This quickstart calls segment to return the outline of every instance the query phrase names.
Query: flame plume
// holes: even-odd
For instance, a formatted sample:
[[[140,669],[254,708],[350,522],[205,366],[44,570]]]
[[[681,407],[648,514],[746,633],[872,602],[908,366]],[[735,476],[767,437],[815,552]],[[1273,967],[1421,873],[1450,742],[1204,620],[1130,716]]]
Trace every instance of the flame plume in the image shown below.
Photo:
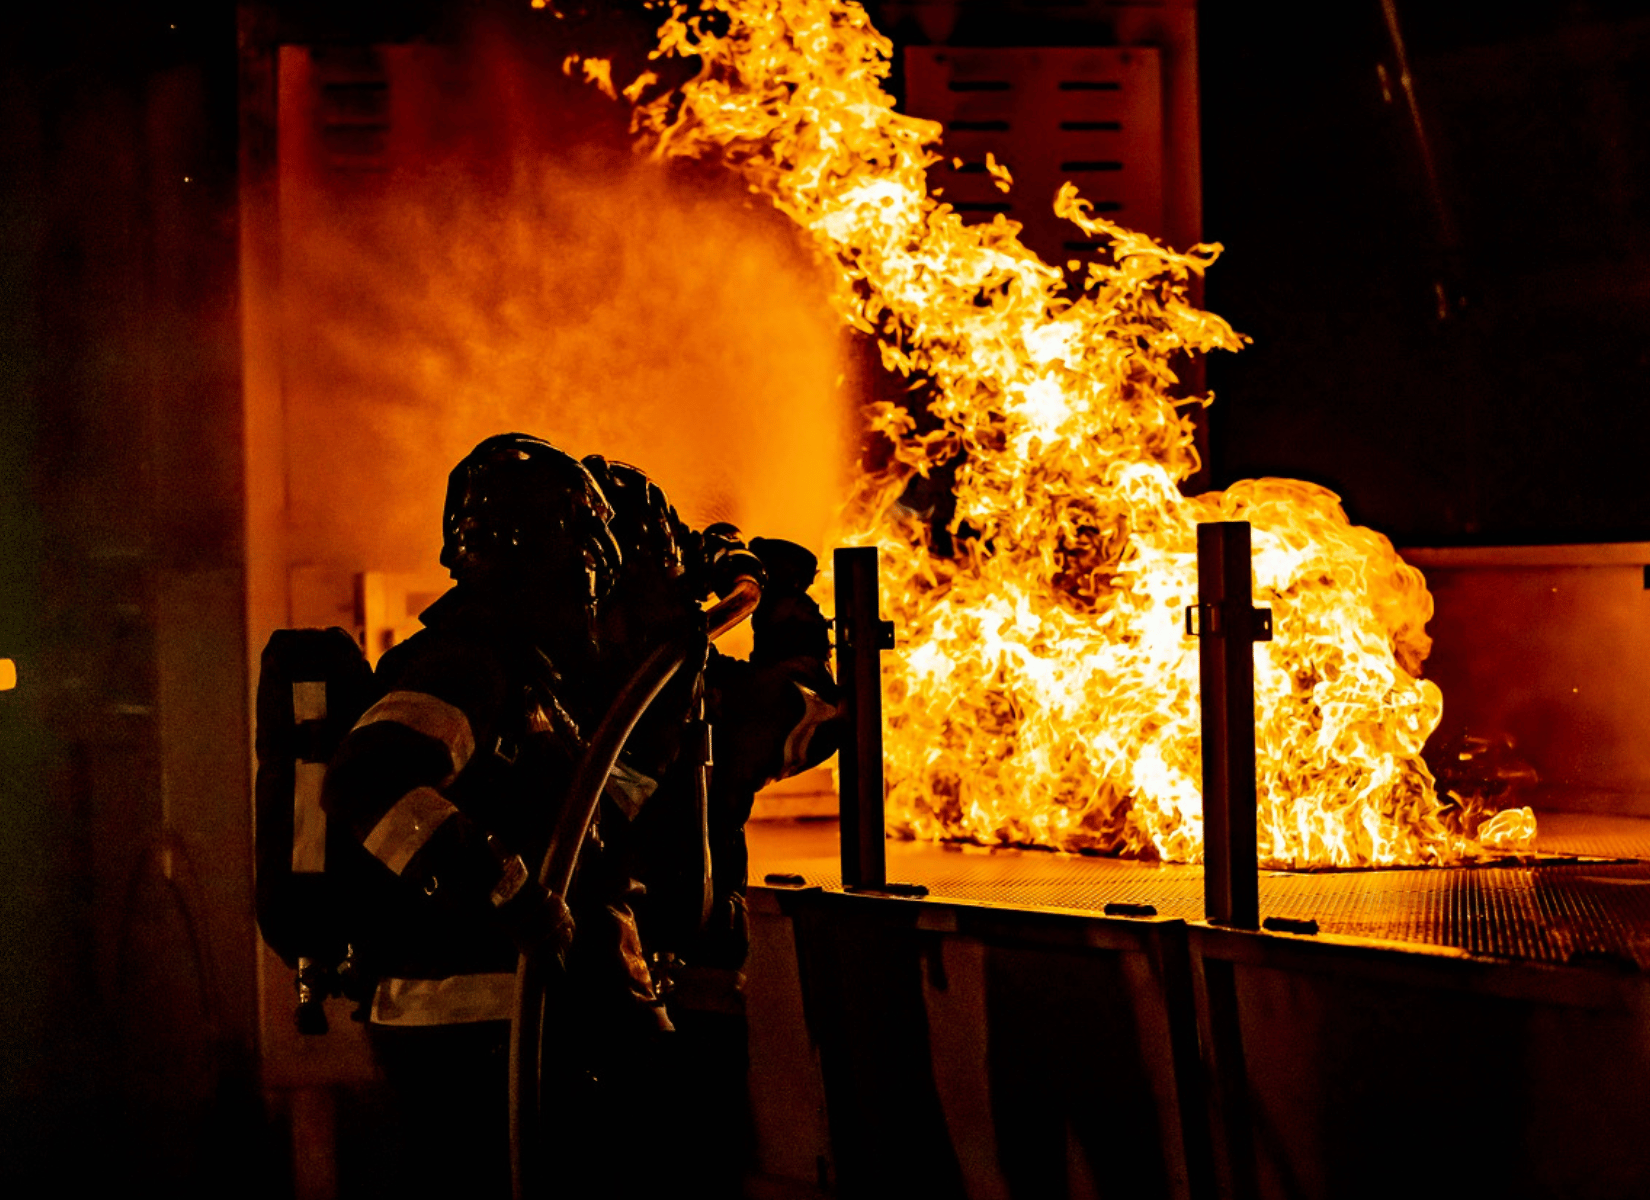
[[[1439,689],[1418,676],[1433,604],[1422,578],[1379,533],[1350,525],[1334,494],[1308,483],[1266,478],[1190,499],[1177,486],[1197,468],[1190,421],[1171,394],[1173,355],[1237,348],[1247,339],[1188,301],[1188,284],[1217,258],[1216,244],[1175,252],[1097,216],[1067,183],[1055,210],[1110,250],[1075,283],[1019,244],[1015,222],[969,226],[926,189],[940,126],[896,112],[884,87],[892,46],[850,0],[707,0],[696,14],[677,6],[661,28],[654,58],[697,58],[698,76],[661,96],[650,72],[626,87],[643,147],[654,156],[719,159],[797,224],[836,271],[832,304],[849,326],[877,339],[884,365],[916,380],[926,412],[880,403],[869,416],[890,446],[885,465],[862,474],[847,513],[857,539],[883,548],[885,597],[905,652],[889,658],[887,751],[890,827],[902,834],[1198,860],[1202,844],[1196,645],[1183,633],[1182,609],[1195,600],[1195,524],[1237,518],[1254,524],[1256,602],[1272,606],[1277,639],[1256,649],[1261,859],[1294,867],[1446,863],[1529,846],[1535,827],[1528,809],[1504,813],[1472,830],[1440,800],[1420,749],[1442,714]],[[937,548],[929,516],[901,502],[913,477],[954,471],[950,545]]]

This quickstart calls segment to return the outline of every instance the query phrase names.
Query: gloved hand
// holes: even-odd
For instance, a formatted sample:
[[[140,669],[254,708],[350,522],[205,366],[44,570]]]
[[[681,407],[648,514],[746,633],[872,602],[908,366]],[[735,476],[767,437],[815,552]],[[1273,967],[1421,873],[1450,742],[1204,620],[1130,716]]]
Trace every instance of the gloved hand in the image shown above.
[[[817,574],[817,556],[796,543],[778,539],[755,538],[749,547],[762,561],[769,581],[752,619],[753,635],[752,663],[775,663],[795,658],[814,658],[824,662],[830,652],[828,625],[814,600],[807,593]]]
[[[574,938],[574,920],[563,899],[550,893],[535,880],[528,878],[520,882],[513,895],[496,906],[501,921],[520,953],[539,963],[555,962],[563,965]]]
[[[805,593],[817,577],[818,558],[801,545],[785,539],[752,538],[748,547],[760,560],[767,574],[768,590],[775,595]]]
[[[762,560],[747,547],[738,528],[729,523],[719,522],[707,527],[700,536],[702,571],[701,582],[711,592],[720,597],[726,596],[740,576],[752,576],[765,586],[766,574]]]

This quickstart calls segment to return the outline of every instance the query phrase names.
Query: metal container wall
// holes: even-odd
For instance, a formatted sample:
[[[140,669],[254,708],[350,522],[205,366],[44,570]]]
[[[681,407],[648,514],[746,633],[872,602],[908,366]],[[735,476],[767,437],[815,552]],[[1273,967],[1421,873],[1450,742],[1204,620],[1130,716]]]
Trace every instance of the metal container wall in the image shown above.
[[[847,1196],[1021,1197],[1108,1195],[1179,1197],[1195,1196],[1201,1151],[1188,1152],[1181,1121],[1183,1084],[1195,1082],[1195,1044],[1174,1041],[1192,1032],[1179,922],[1094,918],[825,892],[758,888],[751,893],[756,948],[748,971],[753,1095],[761,1176]]]
[[[1650,1195],[1650,1110],[1640,1102],[1650,1075],[1650,985],[1624,961],[1565,966],[1476,957],[1454,949],[1236,930],[1163,919],[1130,920],[806,889],[753,889],[755,948],[748,973],[759,1195],[968,1197],[1121,1196],[1332,1198],[1405,1195],[1616,1198]]]
[[[1650,1191],[1650,1109],[1641,1102],[1650,1074],[1650,1043],[1645,1022],[1650,991],[1639,974],[1475,960],[1339,941],[1251,934],[1193,926],[1189,937],[1200,1033],[1210,1085],[1219,1195],[1235,1197],[1487,1196],[1508,1197],[1634,1197]]]
[[[1533,767],[1541,783],[1534,799],[1535,808],[1650,816],[1650,703],[1646,703],[1646,680],[1650,680],[1650,543],[1408,550],[1404,556],[1424,570],[1437,610],[1428,630],[1435,642],[1425,673],[1442,687],[1445,701],[1442,735],[1458,731],[1511,737],[1513,753]]]

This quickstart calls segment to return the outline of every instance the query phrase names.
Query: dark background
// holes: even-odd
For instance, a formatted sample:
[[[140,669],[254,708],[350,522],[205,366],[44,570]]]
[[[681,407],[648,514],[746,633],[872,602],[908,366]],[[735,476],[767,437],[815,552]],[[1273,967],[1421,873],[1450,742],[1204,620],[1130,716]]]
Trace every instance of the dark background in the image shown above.
[[[1207,304],[1255,339],[1249,350],[1210,362],[1214,482],[1268,474],[1313,479],[1341,493],[1353,518],[1389,533],[1399,545],[1572,542],[1650,539],[1644,457],[1650,445],[1650,4],[1634,3],[1398,3],[1423,124],[1436,161],[1437,191],[1430,187],[1380,4],[1366,3],[1297,7],[1206,5],[1200,13],[1205,236],[1228,247],[1209,277]],[[1385,66],[1393,101],[1385,101],[1377,65]]]

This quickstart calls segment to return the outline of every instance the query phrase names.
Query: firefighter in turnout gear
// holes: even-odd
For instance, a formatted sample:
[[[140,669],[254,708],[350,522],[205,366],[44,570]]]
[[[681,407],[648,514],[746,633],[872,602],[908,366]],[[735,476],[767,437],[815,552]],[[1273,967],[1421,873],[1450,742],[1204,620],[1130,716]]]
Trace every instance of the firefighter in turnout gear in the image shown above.
[[[793,543],[756,537],[746,547],[733,525],[715,524],[700,532],[683,525],[658,488],[638,469],[592,456],[584,460],[619,512],[613,526],[628,556],[610,613],[613,620],[668,624],[685,597],[694,607],[706,591],[722,594],[741,573],[764,579],[762,598],[753,615],[754,648],[748,662],[710,650],[702,678],[702,700],[715,745],[704,814],[696,815],[692,795],[694,758],[669,745],[646,749],[655,732],[640,728],[634,741],[660,785],[634,824],[635,849],[648,893],[638,909],[643,939],[660,971],[675,1032],[667,1049],[668,1070],[657,1082],[662,1105],[671,1114],[654,1138],[676,1177],[693,1180],[709,1195],[738,1196],[750,1147],[742,968],[750,946],[745,901],[747,862],[744,826],[760,787],[826,761],[838,745],[837,689],[827,664],[830,648],[827,623],[807,591],[818,569],[814,555]],[[709,893],[690,849],[709,844]],[[614,642],[633,642],[615,628]]]
[[[737,1154],[692,1149],[717,1133],[674,1112],[684,1071],[729,1075],[742,1061],[742,1040],[676,1036],[665,990],[699,996],[693,972],[723,983],[714,1006],[737,1013],[737,972],[745,954],[743,825],[754,791],[768,780],[823,760],[835,749],[834,700],[824,623],[804,593],[812,556],[784,542],[743,546],[732,529],[690,530],[641,471],[596,458],[581,463],[538,438],[511,433],[483,440],[449,476],[441,557],[456,585],[421,616],[425,629],[384,655],[374,678],[375,701],[344,739],[325,776],[322,805],[351,835],[359,969],[377,979],[369,1007],[372,1042],[408,1136],[402,1181],[418,1194],[508,1195],[507,1051],[518,953],[551,965],[565,984],[558,1004],[569,1029],[545,1053],[558,1056],[551,1086],[579,1091],[559,1111],[575,1115],[547,1153],[560,1195],[641,1193],[699,1159],[704,1170],[736,1170]],[[749,663],[717,658],[681,669],[638,724],[605,787],[564,904],[534,879],[588,738],[636,664],[667,637],[704,621],[698,601],[735,573],[763,573],[781,581],[756,610],[757,651]],[[707,806],[695,822],[692,779],[702,777],[701,712],[714,723],[717,747]],[[708,889],[700,853],[707,837],[712,849]],[[738,1090],[721,1077],[713,1091]]]

